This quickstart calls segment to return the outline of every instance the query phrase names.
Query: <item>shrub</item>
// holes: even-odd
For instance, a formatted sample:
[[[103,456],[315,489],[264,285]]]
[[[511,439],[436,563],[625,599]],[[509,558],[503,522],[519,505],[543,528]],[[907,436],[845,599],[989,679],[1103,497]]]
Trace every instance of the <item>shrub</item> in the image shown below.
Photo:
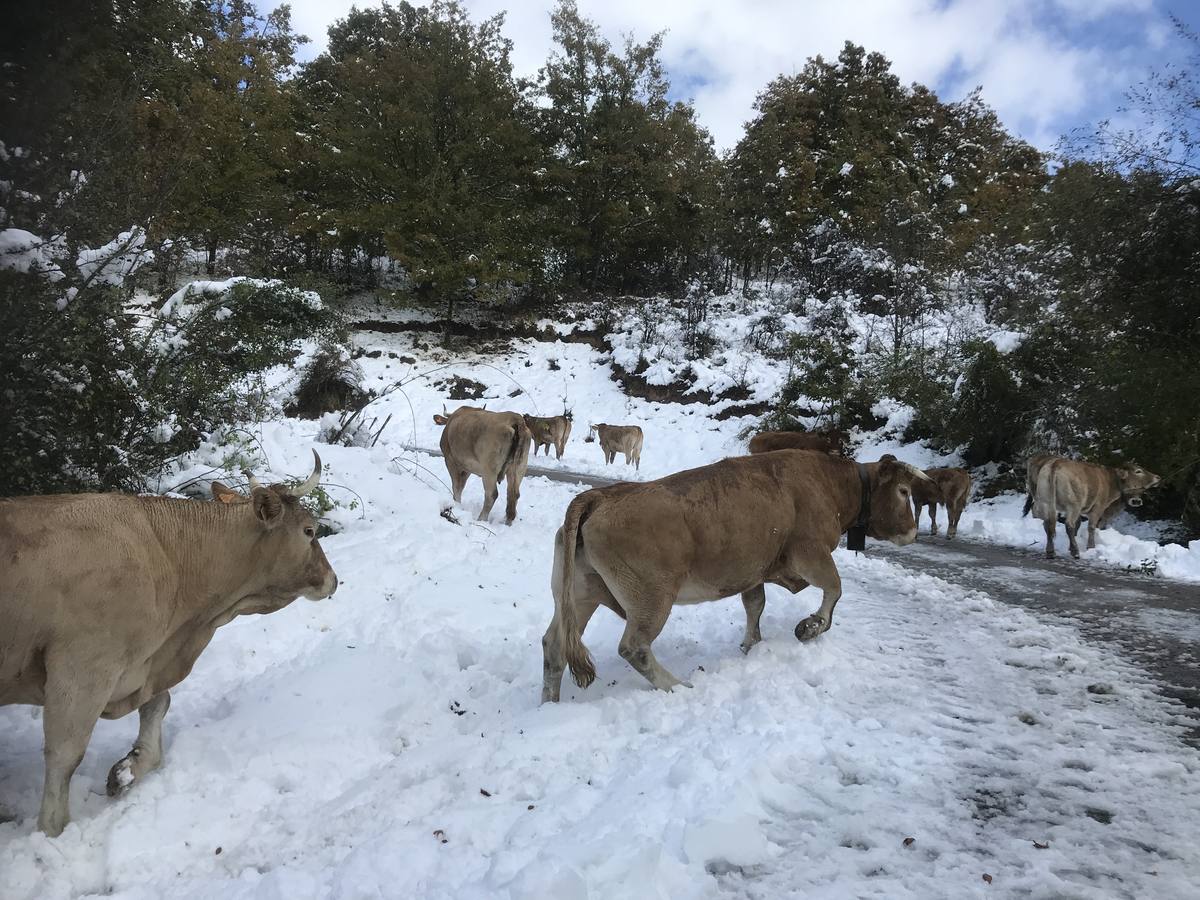
[[[119,278],[110,280],[64,275],[53,281],[39,272],[0,269],[0,326],[5,332],[0,355],[6,413],[0,426],[0,495],[91,489],[138,490],[172,458],[196,446],[202,437],[222,425],[260,417],[266,391],[255,389],[246,376],[294,358],[296,340],[329,330],[334,320],[316,295],[295,290],[282,283],[243,280],[195,285],[178,292],[157,310],[129,304]]]

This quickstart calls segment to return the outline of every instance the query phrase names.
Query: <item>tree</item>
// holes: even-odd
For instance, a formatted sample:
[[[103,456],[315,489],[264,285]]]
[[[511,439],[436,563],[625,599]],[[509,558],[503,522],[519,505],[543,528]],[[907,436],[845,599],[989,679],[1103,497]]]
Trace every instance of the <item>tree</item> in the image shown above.
[[[815,258],[806,237],[823,223],[830,223],[848,240],[882,251],[900,266],[920,265],[936,276],[949,271],[977,238],[1010,229],[1045,180],[1043,159],[1033,148],[1009,136],[976,91],[958,103],[946,103],[922,85],[902,86],[886,58],[848,42],[833,63],[816,56],[798,75],[774,79],[758,97],[755,116],[729,159],[735,238],[728,251],[740,260],[745,284],[753,272],[771,276],[783,268],[805,279]]]
[[[538,153],[530,125],[531,108],[512,75],[509,42],[501,36],[502,16],[475,25],[460,4],[439,0],[425,9],[402,3],[374,9],[355,9],[331,28],[328,50],[303,68],[297,87],[303,114],[305,204],[296,228],[337,241],[345,253],[348,241],[365,248],[383,247],[402,262],[418,298],[445,306],[448,336],[456,302],[496,299],[507,289],[529,282],[536,259],[532,230],[536,222],[529,198]]]
[[[541,183],[549,211],[558,277],[567,283],[593,289],[640,290],[682,286],[692,274],[705,267],[717,197],[718,168],[709,135],[697,124],[691,106],[667,100],[669,85],[660,60],[661,34],[640,45],[628,39],[621,53],[615,52],[593,24],[581,16],[573,0],[560,0],[551,17],[556,48],[540,73],[539,86],[545,102],[539,116],[539,131],[545,151]]]

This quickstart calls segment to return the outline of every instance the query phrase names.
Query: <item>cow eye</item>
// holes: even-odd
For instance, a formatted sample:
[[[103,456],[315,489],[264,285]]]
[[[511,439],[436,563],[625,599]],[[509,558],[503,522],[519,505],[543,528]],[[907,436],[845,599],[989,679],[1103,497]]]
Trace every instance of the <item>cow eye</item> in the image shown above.
[[[910,492],[908,488],[902,488],[904,487],[900,488],[900,493],[904,496],[908,496]]]
[[[312,526],[306,526],[304,529],[304,533],[306,537],[311,538],[315,537],[315,528]]]

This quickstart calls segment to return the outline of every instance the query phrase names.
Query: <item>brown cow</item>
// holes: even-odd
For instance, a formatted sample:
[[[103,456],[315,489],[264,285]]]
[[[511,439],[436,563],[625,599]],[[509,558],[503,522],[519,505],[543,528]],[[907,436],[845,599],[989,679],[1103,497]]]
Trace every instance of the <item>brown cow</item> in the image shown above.
[[[556,459],[561,459],[572,428],[572,421],[568,416],[544,417],[537,417],[525,415],[524,420],[531,433],[534,447],[533,455],[536,456],[540,448],[544,447],[548,457],[550,445],[555,447]]]
[[[472,473],[482,479],[485,498],[478,520],[486,522],[497,498],[500,479],[507,479],[505,523],[511,525],[515,518],[522,480],[527,470],[531,437],[530,431],[521,415],[513,412],[493,412],[463,405],[450,414],[433,415],[435,423],[444,427],[440,441],[440,446],[451,481],[453,500],[461,504],[463,488]]]
[[[640,470],[640,456],[643,440],[643,430],[638,426],[607,425],[602,423],[589,425],[589,439],[593,433],[597,436],[607,464],[612,464],[618,451],[624,454],[626,466],[632,461],[636,469]]]
[[[818,453],[788,450],[729,459],[648,482],[619,484],[582,493],[571,502],[556,537],[552,589],[556,610],[543,640],[544,660],[543,701],[558,701],[565,661],[581,688],[595,679],[594,665],[580,637],[597,606],[605,605],[627,621],[618,653],[657,688],[668,690],[682,682],[659,664],[650,649],[676,603],[700,603],[741,593],[748,619],[741,649],[746,652],[761,639],[759,623],[765,604],[764,583],[777,584],[795,593],[812,584],[823,591],[821,608],[796,626],[797,639],[809,640],[829,629],[842,584],[832,554],[842,534],[866,511],[868,535],[903,545],[913,541],[917,533],[910,503],[910,482],[926,475],[888,455],[876,463],[860,464]]]
[[[916,520],[919,528],[922,507],[928,506],[930,522],[930,534],[935,535],[939,532],[935,513],[939,503],[946,505],[948,521],[946,535],[948,539],[955,537],[962,512],[966,505],[972,482],[968,470],[961,468],[933,468],[925,470],[925,474],[930,478],[930,482],[914,482],[912,493]]]
[[[751,439],[748,446],[749,452],[755,454],[783,449],[798,449],[813,450],[839,456],[843,456],[847,439],[845,432],[837,429],[829,429],[824,431],[812,432],[773,431],[763,432]]]
[[[69,781],[83,757],[98,718],[119,718],[137,708],[141,723],[133,750],[109,770],[108,795],[115,796],[162,763],[162,720],[170,704],[169,690],[185,678],[219,627],[239,615],[276,612],[300,596],[316,601],[334,594],[338,581],[316,539],[316,521],[297,501],[320,481],[319,457],[310,478],[297,488],[252,485],[251,496],[243,503],[218,503],[112,494],[34,496],[0,500],[0,680],[0,704],[43,705],[45,783],[37,827],[54,837],[69,823]]]
[[[1035,516],[1043,521],[1047,539],[1045,554],[1047,558],[1055,558],[1054,539],[1058,515],[1063,514],[1072,557],[1079,558],[1079,550],[1076,538],[1081,516],[1087,515],[1088,523],[1087,549],[1095,548],[1095,532],[1122,502],[1133,507],[1142,505],[1142,492],[1159,483],[1160,477],[1133,463],[1117,468],[1059,458],[1053,458],[1040,464],[1033,507]]]

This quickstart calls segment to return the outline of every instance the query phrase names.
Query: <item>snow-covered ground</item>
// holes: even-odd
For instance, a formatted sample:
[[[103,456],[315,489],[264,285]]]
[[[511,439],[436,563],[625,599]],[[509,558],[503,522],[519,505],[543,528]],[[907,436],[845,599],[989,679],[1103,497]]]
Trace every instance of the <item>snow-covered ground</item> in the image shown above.
[[[369,386],[378,392],[403,379],[404,387],[372,405],[372,416],[394,415],[388,434],[398,442],[427,449],[437,447],[441,429],[431,419],[445,401],[451,410],[462,403],[537,415],[559,415],[568,407],[574,412],[574,429],[563,461],[538,456],[537,465],[629,480],[654,478],[746,451],[739,433],[758,422],[755,417],[735,416],[721,421],[715,415],[736,401],[707,404],[656,403],[625,395],[612,379],[608,356],[583,343],[516,339],[509,354],[445,358],[429,346],[431,335],[364,332],[355,339],[365,349],[382,351],[380,358],[360,358]],[[1200,546],[1161,545],[1128,514],[1097,535],[1097,548],[1083,551],[1082,562],[1141,571],[1148,567],[1169,578],[1200,582]],[[1044,547],[1045,537],[1041,521],[1020,515],[1025,496],[1010,494],[967,506],[958,530],[961,536],[1019,547]],[[956,456],[939,453],[919,443],[904,443],[902,436],[912,411],[884,402],[875,411],[888,422],[876,432],[855,435],[857,459],[874,460],[887,452],[922,468],[960,464]],[[585,443],[588,423],[639,424],[646,433],[640,472],[625,468],[620,457],[614,466],[606,466],[597,443]],[[445,381],[455,375],[487,386],[479,401],[446,401]],[[1056,549],[1063,556],[1069,551],[1064,528],[1057,528]],[[769,359],[751,354],[754,367],[773,372]],[[618,348],[630,346],[629,334],[621,332],[613,342]],[[700,384],[715,385],[711,372]],[[388,353],[414,362],[389,358]]]
[[[443,378],[455,374],[487,384],[490,407],[549,415],[573,406],[576,426],[564,460],[546,465],[644,479],[741,451],[742,419],[714,420],[703,405],[655,404],[623,396],[594,349],[583,344],[518,341],[506,357],[468,360],[409,382],[377,403],[394,421],[375,449],[320,446],[341,531],[322,543],[342,582],[335,597],[237,621],[221,630],[175,697],[166,725],[167,764],[118,801],[103,797],[106,771],[134,740],[136,721],[101,722],[72,787],[72,825],[55,841],[33,832],[42,779],[40,720],[28,707],[0,708],[0,803],[17,820],[0,826],[0,897],[35,900],[96,894],[119,898],[490,897],[531,898],[750,897],[1193,897],[1200,878],[1200,763],[1180,738],[1186,722],[1140,670],[1071,629],[873,556],[837,553],[845,590],[832,631],[812,644],[798,645],[791,629],[819,600],[769,587],[763,642],[745,657],[737,649],[745,616],[737,599],[677,608],[654,649],[665,665],[696,685],[670,694],[655,693],[616,653],[621,622],[601,609],[586,632],[600,676],[587,692],[565,683],[562,704],[539,706],[542,635],[553,611],[549,587],[553,534],[576,487],[530,476],[514,526],[472,522],[482,500],[478,480],[469,483],[457,525],[439,515],[450,503],[442,461],[405,447],[436,447]],[[414,349],[421,336],[367,333],[357,341],[383,354],[358,360],[376,389],[435,367],[436,351]],[[306,472],[320,422],[264,422],[255,440],[275,476]],[[588,421],[644,425],[642,471],[604,465],[597,445],[583,442]],[[1006,540],[996,522],[1020,521],[1019,498],[967,507],[960,530]],[[887,449],[923,466],[945,461],[884,431],[863,446],[864,459]],[[218,459],[218,450],[205,449],[179,479]]]

